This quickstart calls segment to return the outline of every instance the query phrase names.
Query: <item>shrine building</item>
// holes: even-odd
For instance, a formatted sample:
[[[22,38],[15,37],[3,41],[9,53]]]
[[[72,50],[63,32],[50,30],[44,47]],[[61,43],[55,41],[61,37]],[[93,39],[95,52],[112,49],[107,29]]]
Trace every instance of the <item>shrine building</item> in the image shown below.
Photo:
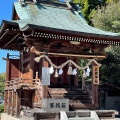
[[[19,56],[16,56],[7,54],[7,57],[2,59],[6,60],[6,73],[5,90],[4,101],[5,99],[4,108],[4,112],[10,115],[19,117],[22,110],[31,109],[35,109],[40,110],[46,107],[42,104],[48,100],[52,100],[48,106],[51,112],[53,107],[55,112],[56,108],[58,108],[61,110],[65,108],[66,111],[74,111],[84,109],[98,109],[99,107],[98,89],[99,83],[99,68],[101,65],[98,61],[106,58],[105,48],[111,45],[120,46],[120,34],[105,31],[89,26],[83,17],[81,12],[77,8],[77,6],[68,2],[62,2],[55,0],[19,0],[18,2],[14,2],[13,9],[12,20],[9,21],[5,20],[2,21],[0,32],[0,48],[4,50],[19,51]],[[88,88],[85,83],[85,78],[91,74],[92,74],[91,89]],[[79,86],[79,70],[81,70],[83,74],[82,77],[82,87]],[[88,60],[85,66],[80,67],[79,63],[80,59]]]

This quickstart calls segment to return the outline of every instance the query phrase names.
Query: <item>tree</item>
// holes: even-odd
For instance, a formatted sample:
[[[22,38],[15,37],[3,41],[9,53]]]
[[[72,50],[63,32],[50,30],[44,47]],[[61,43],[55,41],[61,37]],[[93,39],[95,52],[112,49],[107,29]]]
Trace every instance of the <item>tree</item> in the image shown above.
[[[115,55],[111,52],[107,52],[108,56],[107,58],[101,61],[102,67],[100,69],[100,80],[101,80],[105,82],[109,82],[115,85],[120,87],[120,73],[119,75],[120,71],[120,56],[116,55]]]
[[[117,0],[73,0],[73,3],[78,4],[80,7],[81,5],[82,10],[81,8],[82,13],[87,21],[89,22],[87,23],[91,25],[92,24],[91,19],[92,13],[96,10],[99,8],[97,7],[102,8],[102,6],[105,6],[110,3],[114,2],[115,3],[119,1]]]
[[[93,25],[95,26],[93,27],[99,28],[103,30],[115,32],[120,32],[120,6],[119,8],[120,4],[120,1],[116,2],[111,3],[113,4],[108,4],[104,7],[99,8],[96,10],[94,10],[94,13],[92,15],[92,20],[91,20]],[[106,49],[106,51],[108,56],[105,60],[101,61],[102,65],[101,69],[100,70],[101,76],[100,74],[100,79],[103,81],[105,81],[113,83],[115,85],[120,86],[120,73],[119,75],[120,71],[120,47],[118,46],[112,46]]]
[[[4,97],[4,93],[5,81],[5,73],[1,73],[3,74],[0,74],[0,96]]]
[[[95,27],[99,28],[103,30],[115,32],[120,32],[120,6],[119,8],[120,4],[120,0],[118,3],[117,1],[117,5],[115,2],[107,5],[107,6],[102,7],[97,9],[96,11],[95,9],[93,14],[92,12],[92,16],[91,20],[94,26]]]

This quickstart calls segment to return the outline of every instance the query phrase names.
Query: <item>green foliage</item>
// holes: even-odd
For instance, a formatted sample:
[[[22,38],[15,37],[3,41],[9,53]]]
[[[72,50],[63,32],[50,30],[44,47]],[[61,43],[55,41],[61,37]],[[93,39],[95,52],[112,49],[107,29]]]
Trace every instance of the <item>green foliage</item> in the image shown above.
[[[96,27],[100,29],[102,29],[108,31],[116,32],[120,32],[120,6],[119,8],[120,4],[120,1],[116,3],[115,2],[107,5],[108,6],[104,6],[100,8],[100,7],[95,11],[97,12],[92,13],[92,18],[91,20],[95,28]]]
[[[100,69],[100,80],[107,82],[109,82],[117,86],[120,86],[120,73],[119,75],[120,71],[120,55],[116,55],[111,52],[106,53],[108,54],[108,57],[105,59],[101,61],[102,65],[102,67]]]
[[[4,105],[0,105],[0,113],[3,113],[4,111]]]
[[[105,5],[112,3],[110,4],[117,3],[118,3],[119,0],[73,0],[73,3],[78,4],[82,7],[82,10],[81,10],[85,18],[88,22],[90,24],[92,24],[91,19],[93,11],[99,9],[97,8],[102,8],[103,6],[107,6]]]
[[[1,73],[3,74],[0,74],[0,97],[1,95],[4,99],[4,92],[5,80],[5,73]]]
[[[86,64],[88,63],[88,60],[80,59],[79,60],[79,66],[83,67],[87,65]],[[79,70],[79,79],[81,82],[83,74],[83,70]]]
[[[91,14],[95,8],[96,10],[99,5],[100,7],[104,5],[105,5],[106,0],[73,0],[73,3],[78,4],[82,7],[82,12],[85,18],[88,22],[90,24],[91,23],[90,18],[91,18]]]
[[[119,8],[120,4],[120,1],[115,0],[117,1],[115,1],[110,4],[108,4],[104,7],[100,7],[95,11],[94,12],[92,15],[92,21],[91,19],[93,26],[94,24],[94,27],[108,31],[116,32],[120,32],[120,6]],[[120,87],[120,73],[119,75],[120,71],[120,47],[118,46],[112,46],[106,49],[106,51],[108,56],[107,57],[107,58],[101,61],[102,65],[102,67],[100,69],[100,80],[102,81],[109,82],[115,85]]]

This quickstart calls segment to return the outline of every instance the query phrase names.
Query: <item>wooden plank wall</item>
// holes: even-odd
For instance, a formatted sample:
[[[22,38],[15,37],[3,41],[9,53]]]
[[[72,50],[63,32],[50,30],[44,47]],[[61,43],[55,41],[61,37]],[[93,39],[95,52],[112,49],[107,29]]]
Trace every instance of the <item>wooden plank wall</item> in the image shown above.
[[[18,59],[9,59],[9,80],[14,80],[16,78],[20,78],[20,60]]]

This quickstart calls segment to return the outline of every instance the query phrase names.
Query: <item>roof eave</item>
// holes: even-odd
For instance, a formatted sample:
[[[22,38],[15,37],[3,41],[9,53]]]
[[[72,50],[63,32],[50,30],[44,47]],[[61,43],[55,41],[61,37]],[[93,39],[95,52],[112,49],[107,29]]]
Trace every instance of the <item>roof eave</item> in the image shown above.
[[[77,31],[73,31],[61,29],[52,28],[48,27],[35,25],[31,24],[27,24],[25,27],[21,28],[20,27],[20,31],[24,32],[25,31],[32,29],[36,29],[41,30],[48,31],[48,30],[52,32],[56,32],[66,34],[64,33],[68,34],[80,36],[92,37],[96,37],[98,40],[98,38],[101,39],[105,39],[103,38],[108,39],[117,39],[115,40],[119,39],[120,41],[120,36],[118,35],[119,36],[106,35],[100,34],[86,33]],[[3,30],[5,25],[12,25],[16,27],[19,27],[18,23],[9,21],[3,20],[1,26],[0,35]]]
[[[21,28],[21,31],[25,31],[31,29],[40,29],[41,31],[41,29],[46,31],[50,30],[48,31],[54,32],[52,31],[57,32],[64,33],[78,35],[90,37],[92,36],[93,37],[102,38],[115,39],[119,39],[120,41],[120,35],[116,36],[99,34],[87,33],[75,31],[73,31],[61,29],[52,28],[48,27],[35,25],[31,24],[27,24],[24,28]]]

